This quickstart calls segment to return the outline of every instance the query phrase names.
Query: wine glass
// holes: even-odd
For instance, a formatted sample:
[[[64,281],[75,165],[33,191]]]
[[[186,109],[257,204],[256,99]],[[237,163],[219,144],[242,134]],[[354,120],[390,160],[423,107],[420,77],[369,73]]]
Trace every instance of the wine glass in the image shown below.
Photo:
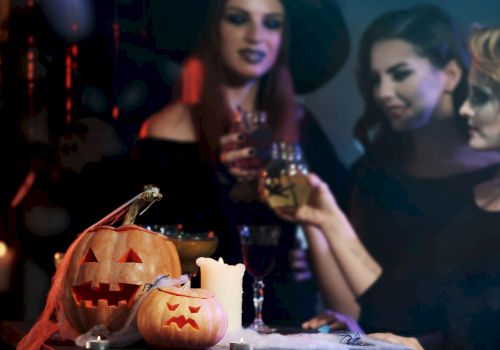
[[[187,232],[183,230],[182,225],[154,225],[145,227],[155,232],[159,232],[173,242],[176,247],[180,260],[182,271],[183,273],[188,275],[191,279],[196,276],[199,268],[196,264],[196,259],[199,257],[209,257],[216,251],[218,244],[218,238],[213,231],[203,232]]]
[[[255,155],[251,157],[236,160],[234,165],[246,170],[262,170],[270,159],[271,153],[272,131],[269,125],[266,112],[262,111],[249,112],[239,109],[235,115],[231,132],[238,132],[245,136],[241,141],[228,145],[227,150],[241,149],[249,147],[253,148],[255,151]]]
[[[262,309],[264,298],[264,286],[263,277],[271,271],[274,265],[281,230],[281,226],[271,225],[265,225],[253,226],[243,225],[238,227],[239,234],[244,265],[249,273],[254,278],[253,289],[253,299],[255,311],[255,315],[253,323],[248,327],[260,333],[272,333],[275,329],[271,328],[264,323],[262,316]]]

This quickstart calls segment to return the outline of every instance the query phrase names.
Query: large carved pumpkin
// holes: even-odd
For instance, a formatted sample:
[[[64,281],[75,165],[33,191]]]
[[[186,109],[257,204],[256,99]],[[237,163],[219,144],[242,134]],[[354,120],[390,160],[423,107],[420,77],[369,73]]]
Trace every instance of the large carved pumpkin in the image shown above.
[[[208,348],[218,343],[225,333],[228,325],[227,315],[220,303],[210,291],[203,289],[192,289],[188,287],[179,288],[154,289],[141,304],[137,316],[137,325],[140,333],[145,341],[156,348],[171,349],[177,348],[198,349]]]
[[[69,262],[67,274],[64,283],[63,306],[66,317],[74,328],[81,332],[85,332],[96,325],[103,324],[111,333],[123,327],[125,321],[130,314],[131,308],[144,291],[144,284],[153,282],[158,275],[169,275],[176,278],[180,277],[181,269],[179,259],[175,246],[163,236],[135,225],[126,225],[119,228],[108,226],[99,226],[86,233],[78,244]]]

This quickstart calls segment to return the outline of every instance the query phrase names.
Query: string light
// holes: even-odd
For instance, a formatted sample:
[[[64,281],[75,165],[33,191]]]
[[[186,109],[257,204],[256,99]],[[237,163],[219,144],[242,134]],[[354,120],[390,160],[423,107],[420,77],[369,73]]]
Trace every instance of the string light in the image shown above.
[[[112,25],[112,32],[114,41],[115,57],[114,70],[116,74],[117,68],[118,56],[120,48],[120,41],[121,27],[119,17],[118,4],[118,0],[115,0],[114,5],[114,17]],[[116,88],[113,88],[115,97],[115,103],[112,109],[112,117],[115,121],[120,117],[120,109],[116,101]]]
[[[27,39],[27,43],[28,47],[26,61],[27,88],[28,96],[28,117],[34,117],[34,102],[35,80],[34,81],[35,73],[35,49],[34,51],[35,44],[35,40],[33,34],[29,34]],[[32,14],[34,6],[34,0],[28,0],[27,4],[28,8],[29,17],[33,18]]]
[[[76,22],[74,14],[70,12],[69,16],[72,18],[73,22],[71,25],[71,37],[70,42],[67,49],[65,63],[65,76],[66,98],[66,116],[65,120],[67,125],[71,123],[73,111],[73,78],[76,76],[78,67],[78,60],[79,48],[77,44],[75,39],[78,33],[79,27],[77,22]],[[75,3],[75,6],[69,6],[69,11],[73,12],[77,8]],[[74,2],[77,0],[73,0]]]

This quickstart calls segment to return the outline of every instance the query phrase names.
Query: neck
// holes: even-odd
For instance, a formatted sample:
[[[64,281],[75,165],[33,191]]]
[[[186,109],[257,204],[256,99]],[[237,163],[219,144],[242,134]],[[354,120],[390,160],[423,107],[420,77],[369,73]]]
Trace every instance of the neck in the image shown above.
[[[413,145],[413,152],[405,168],[405,172],[411,175],[426,177],[435,177],[453,175],[482,168],[496,163],[500,163],[500,151],[477,151],[472,149],[468,146],[467,141],[458,128],[454,118],[434,118],[432,122],[426,127],[411,132],[411,136]]]
[[[257,93],[259,86],[259,80],[253,80],[237,86],[233,86],[225,85],[224,88],[225,94],[227,98],[228,103],[232,111],[236,111],[238,107],[244,110],[248,111],[252,111],[256,109],[256,105]]]

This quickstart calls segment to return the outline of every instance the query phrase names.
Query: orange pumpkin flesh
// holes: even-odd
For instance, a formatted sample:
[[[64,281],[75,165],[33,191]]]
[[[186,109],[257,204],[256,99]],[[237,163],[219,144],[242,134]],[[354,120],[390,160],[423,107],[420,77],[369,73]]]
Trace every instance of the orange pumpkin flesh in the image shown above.
[[[225,311],[212,293],[203,289],[185,289],[175,288],[157,289],[150,292],[139,308],[137,319],[138,328],[145,341],[156,348],[169,349],[177,348],[196,349],[208,348],[218,343],[226,332],[228,323]]]
[[[86,233],[77,247],[69,263],[68,271],[65,281],[65,288],[63,304],[67,318],[74,327],[81,332],[86,332],[95,325],[102,324],[111,332],[120,329],[129,315],[131,308],[143,292],[143,284],[153,282],[158,275],[169,275],[175,278],[179,278],[181,271],[179,259],[175,246],[164,237],[158,234],[135,225],[126,225],[119,228],[104,226],[98,227]]]

